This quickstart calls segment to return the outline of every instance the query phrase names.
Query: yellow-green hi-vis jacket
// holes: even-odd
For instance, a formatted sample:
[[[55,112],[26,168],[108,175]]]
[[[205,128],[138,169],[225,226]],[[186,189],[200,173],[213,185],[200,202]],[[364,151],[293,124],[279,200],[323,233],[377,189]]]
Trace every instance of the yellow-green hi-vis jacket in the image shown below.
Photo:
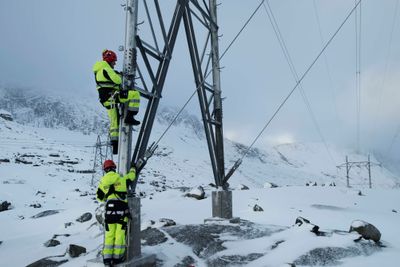
[[[117,173],[113,171],[106,173],[101,179],[98,187],[97,194],[97,199],[102,202],[112,200],[118,200],[122,201],[127,202],[127,196],[128,185],[136,179],[136,173],[134,168],[131,168],[129,172],[125,176],[121,176]]]
[[[121,76],[105,61],[99,61],[94,64],[93,69],[94,72],[97,85],[97,89],[104,88],[112,88],[116,90],[119,90],[119,86],[122,82]]]

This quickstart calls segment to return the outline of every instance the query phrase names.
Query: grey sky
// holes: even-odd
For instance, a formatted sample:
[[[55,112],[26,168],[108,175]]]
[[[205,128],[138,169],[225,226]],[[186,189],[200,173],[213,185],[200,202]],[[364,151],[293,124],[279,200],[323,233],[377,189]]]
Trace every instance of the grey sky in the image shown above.
[[[97,0],[35,0],[0,0],[0,71],[1,75],[0,86],[31,87],[54,91],[67,95],[71,93],[81,95],[89,101],[97,101],[91,69],[94,62],[99,59],[102,49],[107,48],[115,50],[124,42],[125,14],[121,5],[125,1]],[[221,77],[224,100],[224,129],[227,137],[247,144],[251,142],[295,84],[294,80],[280,48],[263,6],[223,59]],[[361,74],[360,141],[364,151],[378,150],[387,153],[396,131],[400,128],[399,104],[400,100],[400,50],[400,10],[397,11],[391,43],[389,43],[397,0],[363,0],[362,5]],[[354,148],[356,144],[357,106],[356,88],[355,19],[354,14],[314,67],[304,80],[302,85],[323,136],[328,143]],[[323,38],[325,43],[342,22],[356,2],[349,0],[270,0],[270,4],[297,72],[300,77],[323,47],[315,14],[318,14]],[[322,142],[298,89],[289,100],[256,145],[295,141],[302,142]],[[164,92],[163,103],[180,107],[193,92],[194,82],[182,27]],[[260,2],[255,0],[221,0],[219,8],[220,42],[220,52],[224,50]],[[390,153],[391,157],[399,159],[400,135]],[[143,12],[143,5],[140,1],[140,20],[145,22],[138,34],[144,34],[147,20]],[[174,8],[175,0],[163,1],[164,8]],[[193,98],[190,107],[197,111],[197,98]],[[120,52],[118,66],[122,64],[122,56]],[[164,20],[170,22],[167,15]]]

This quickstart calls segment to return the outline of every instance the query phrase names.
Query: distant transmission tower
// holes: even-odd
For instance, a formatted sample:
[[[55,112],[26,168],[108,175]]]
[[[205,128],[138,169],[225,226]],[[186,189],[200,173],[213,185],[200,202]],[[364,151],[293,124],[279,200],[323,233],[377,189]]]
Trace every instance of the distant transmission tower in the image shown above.
[[[97,139],[95,146],[94,159],[93,166],[93,170],[91,182],[91,186],[94,186],[97,181],[98,183],[98,178],[104,174],[102,167],[103,162],[107,159],[113,159],[112,148],[110,142],[110,136],[108,136],[107,141],[102,143],[101,138],[98,134]]]

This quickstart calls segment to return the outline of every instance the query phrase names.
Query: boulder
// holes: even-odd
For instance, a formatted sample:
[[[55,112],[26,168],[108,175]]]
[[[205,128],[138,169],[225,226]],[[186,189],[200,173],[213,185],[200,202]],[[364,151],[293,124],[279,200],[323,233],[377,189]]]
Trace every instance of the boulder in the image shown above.
[[[255,204],[253,208],[253,211],[257,212],[264,211],[262,207],[257,204]]]
[[[276,188],[279,186],[271,182],[267,182],[265,183],[264,183],[263,187],[266,188]]]
[[[7,111],[0,109],[0,118],[1,118],[8,121],[13,121],[13,118],[11,113]]]
[[[6,201],[3,201],[0,205],[0,212],[4,211],[9,210],[9,208],[11,205],[11,203]]]
[[[88,221],[92,219],[92,214],[89,212],[87,212],[85,213],[75,220],[78,222],[82,222],[81,223]]]
[[[49,257],[48,257],[41,259],[26,266],[27,267],[55,267],[67,262],[69,260],[65,259],[60,261],[57,261],[49,259]]]
[[[78,257],[82,254],[86,253],[86,248],[78,245],[70,244],[68,250],[68,254],[73,258]]]
[[[167,241],[168,239],[165,234],[158,229],[156,228],[148,228],[146,229],[141,231],[141,235],[142,245],[147,246],[154,246],[158,245]]]
[[[52,215],[59,213],[59,211],[57,210],[48,210],[41,212],[31,217],[32,218],[36,218],[34,219],[44,217]]]
[[[361,237],[367,240],[372,240],[376,243],[380,241],[381,235],[380,231],[373,225],[367,222],[360,220],[356,220],[354,221],[353,221],[350,227],[349,232],[353,232],[354,231],[361,235]]]
[[[296,218],[295,225],[297,225],[299,227],[304,227],[310,230],[310,232],[314,233],[319,236],[324,235],[324,233],[319,231],[319,226],[316,225],[311,223],[309,220],[300,216]]]
[[[51,239],[46,242],[44,244],[45,247],[53,247],[57,246],[61,244],[60,241],[59,241],[55,239]]]
[[[165,218],[162,218],[158,221],[163,224],[162,227],[165,227],[172,226],[176,225],[176,222],[174,220]]]
[[[193,189],[188,193],[184,196],[194,198],[198,200],[201,200],[205,198],[205,192],[203,187],[201,186],[198,187]]]
[[[237,188],[239,189],[237,190],[249,190],[249,187],[243,184],[239,184]]]

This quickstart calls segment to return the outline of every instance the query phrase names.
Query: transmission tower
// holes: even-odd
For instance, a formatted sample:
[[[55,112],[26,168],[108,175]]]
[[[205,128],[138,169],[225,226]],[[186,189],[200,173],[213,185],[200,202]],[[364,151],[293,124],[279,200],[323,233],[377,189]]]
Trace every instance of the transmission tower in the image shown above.
[[[370,155],[368,155],[368,160],[366,161],[357,161],[359,162],[352,161],[352,162],[348,160],[348,156],[346,156],[346,162],[336,167],[339,169],[344,168],[346,168],[346,181],[347,187],[350,187],[350,171],[353,166],[361,168],[362,167],[366,167],[368,171],[368,180],[369,188],[372,188],[372,181],[371,166],[380,166],[382,165],[378,163],[374,163],[370,161]]]
[[[94,153],[93,170],[91,182],[91,186],[95,186],[97,183],[100,176],[104,175],[104,170],[103,172],[102,166],[103,162],[107,159],[113,159],[112,148],[110,144],[110,137],[108,136],[107,142],[103,142],[102,143],[101,138],[98,134],[96,143],[94,147],[95,152]]]
[[[155,0],[151,10],[148,5],[150,1],[143,1],[143,11],[147,19],[146,24],[149,28],[153,41],[146,41],[137,34],[139,0],[128,0],[125,7],[126,13],[126,37],[124,51],[123,90],[135,89],[140,91],[142,99],[147,99],[146,109],[133,154],[131,154],[132,128],[124,123],[125,112],[127,107],[122,107],[120,123],[118,169],[120,173],[127,173],[131,166],[135,166],[137,170],[137,181],[141,170],[157,148],[157,144],[149,145],[149,141],[174,49],[180,25],[183,24],[194,76],[195,84],[194,90],[197,94],[207,142],[212,169],[216,186],[224,189],[228,179],[225,175],[224,160],[222,109],[218,40],[217,7],[216,0],[203,1],[193,0],[177,0],[169,26],[164,21],[166,9],[160,7],[160,1],[165,5],[164,1]],[[140,244],[140,199],[134,196],[136,184],[135,182],[128,191],[128,202],[132,217],[129,224],[128,255],[128,265],[141,257]],[[213,216],[228,219],[232,218],[232,192],[227,190],[212,191]],[[203,28],[205,38],[199,46],[197,35]],[[157,19],[157,23],[152,21]],[[198,49],[203,46],[202,50]],[[159,25],[156,29],[155,25]]]

